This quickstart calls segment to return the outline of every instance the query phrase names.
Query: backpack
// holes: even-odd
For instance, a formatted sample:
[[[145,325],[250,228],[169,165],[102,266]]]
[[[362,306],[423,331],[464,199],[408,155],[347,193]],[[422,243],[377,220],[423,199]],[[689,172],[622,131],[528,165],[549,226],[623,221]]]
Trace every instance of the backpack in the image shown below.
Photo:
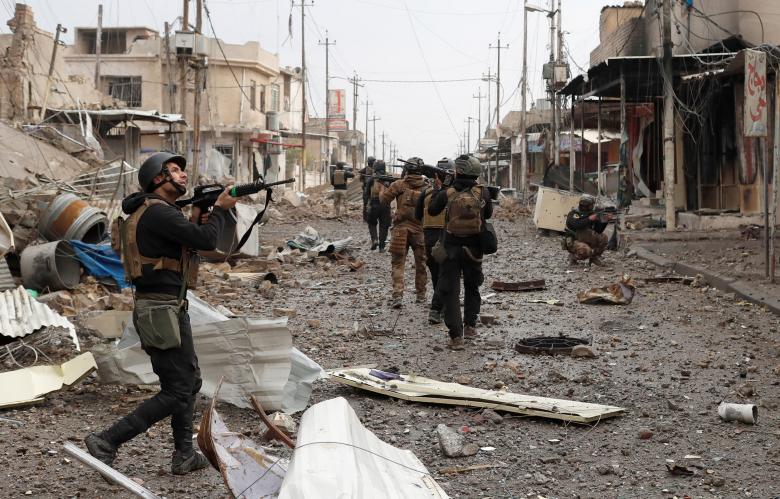
[[[333,175],[333,184],[334,186],[338,186],[345,185],[346,183],[346,178],[344,170],[336,170]]]
[[[483,231],[483,227],[482,210],[485,204],[482,191],[482,187],[477,185],[467,190],[461,191],[451,188],[448,192],[448,196],[450,197],[446,211],[446,229],[448,233],[459,237],[477,235]]]
[[[397,199],[397,218],[400,220],[416,220],[414,215],[417,202],[421,193],[421,190],[415,190],[408,186]]]

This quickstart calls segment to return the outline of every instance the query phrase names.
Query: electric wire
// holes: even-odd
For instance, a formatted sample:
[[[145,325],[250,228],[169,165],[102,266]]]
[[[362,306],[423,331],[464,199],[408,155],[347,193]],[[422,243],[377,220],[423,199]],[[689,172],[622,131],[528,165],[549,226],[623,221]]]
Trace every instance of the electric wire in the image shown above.
[[[229,61],[214,28],[214,27],[210,13],[206,0],[203,0],[203,7],[212,32],[221,54],[241,92],[248,102],[252,102],[250,98],[244,90],[235,73],[232,66]]]

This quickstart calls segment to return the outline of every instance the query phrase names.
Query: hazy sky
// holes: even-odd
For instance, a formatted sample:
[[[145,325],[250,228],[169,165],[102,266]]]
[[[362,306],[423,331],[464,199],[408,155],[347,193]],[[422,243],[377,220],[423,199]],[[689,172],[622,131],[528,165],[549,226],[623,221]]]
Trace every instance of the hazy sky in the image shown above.
[[[479,80],[489,69],[495,73],[497,51],[488,47],[495,44],[500,30],[502,44],[510,47],[501,51],[502,114],[520,107],[519,81],[521,77],[523,25],[522,0],[316,0],[306,11],[306,50],[311,93],[310,116],[323,116],[325,95],[325,52],[317,41],[324,41],[325,29],[336,43],[331,49],[331,76],[345,78],[356,72],[366,83],[361,89],[357,128],[365,131],[365,101],[368,97],[370,116],[376,114],[377,154],[381,154],[381,132],[385,132],[404,156],[419,155],[429,162],[455,154],[469,115],[475,119],[471,127],[471,144],[477,137],[477,91],[487,95],[487,83]],[[206,0],[218,37],[233,44],[257,39],[265,50],[279,53],[281,65],[299,66],[301,61],[300,7],[293,9],[291,40],[288,36],[290,0]],[[598,20],[602,5],[623,3],[618,0],[563,0],[563,27],[573,75],[581,72],[576,65],[587,67],[590,52],[598,43]],[[165,21],[173,22],[181,14],[182,0],[104,0],[104,26],[150,26],[162,32]],[[52,32],[58,22],[69,28],[65,41],[72,42],[73,26],[96,26],[98,0],[29,0],[39,26]],[[540,67],[549,57],[549,20],[543,13],[528,12],[529,103],[544,96]],[[348,117],[351,122],[352,101],[350,85],[343,79],[333,78],[330,88],[348,88]],[[396,83],[371,80],[432,80],[465,80],[434,83]],[[3,15],[12,17],[13,0],[2,0]],[[487,99],[482,99],[482,128],[487,127]],[[529,3],[549,8],[550,0],[529,0]],[[491,108],[495,114],[495,81],[491,85]],[[204,15],[204,32],[212,34]],[[369,126],[368,137],[371,143],[374,126]],[[2,32],[10,31],[2,22]],[[374,145],[369,143],[369,155]]]

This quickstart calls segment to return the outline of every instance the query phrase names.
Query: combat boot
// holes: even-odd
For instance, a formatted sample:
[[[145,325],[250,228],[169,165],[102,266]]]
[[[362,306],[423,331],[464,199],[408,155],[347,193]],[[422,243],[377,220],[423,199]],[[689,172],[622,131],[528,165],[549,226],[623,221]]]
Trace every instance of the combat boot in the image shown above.
[[[448,345],[448,347],[452,350],[460,351],[465,349],[465,345],[463,336],[457,336],[459,337],[450,338]]]
[[[372,241],[370,249],[372,251],[376,250],[378,247],[378,243],[376,240],[372,240]]]
[[[427,303],[425,291],[421,293],[417,293],[416,296],[416,303]]]
[[[384,253],[386,251],[386,247],[385,243],[380,243],[379,246],[379,251],[380,253]]]
[[[115,459],[118,447],[97,433],[90,433],[84,440],[89,454],[108,466],[112,466]]]
[[[176,450],[173,455],[171,469],[172,474],[177,475],[183,475],[208,467],[210,463],[202,454],[192,449],[189,453],[182,451]]]
[[[440,324],[442,323],[441,311],[436,310],[434,309],[430,309],[428,319],[429,323],[433,325]]]
[[[469,338],[473,338],[477,336],[478,335],[475,326],[471,326],[467,325],[465,326],[464,327],[464,336]]]
[[[391,300],[391,305],[393,309],[398,309],[402,308],[402,297],[400,296],[393,296]]]

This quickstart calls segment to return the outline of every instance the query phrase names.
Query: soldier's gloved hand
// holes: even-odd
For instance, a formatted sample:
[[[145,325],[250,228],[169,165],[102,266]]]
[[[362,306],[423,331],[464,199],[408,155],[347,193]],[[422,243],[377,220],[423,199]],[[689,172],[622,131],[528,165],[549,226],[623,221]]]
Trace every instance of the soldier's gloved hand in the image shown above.
[[[228,186],[219,196],[214,206],[227,210],[234,208],[237,202],[237,198],[235,198],[230,195],[230,191],[232,188],[232,186]]]
[[[599,217],[598,218],[598,214],[594,213],[589,216],[588,215],[588,220],[593,221],[597,221]]]

